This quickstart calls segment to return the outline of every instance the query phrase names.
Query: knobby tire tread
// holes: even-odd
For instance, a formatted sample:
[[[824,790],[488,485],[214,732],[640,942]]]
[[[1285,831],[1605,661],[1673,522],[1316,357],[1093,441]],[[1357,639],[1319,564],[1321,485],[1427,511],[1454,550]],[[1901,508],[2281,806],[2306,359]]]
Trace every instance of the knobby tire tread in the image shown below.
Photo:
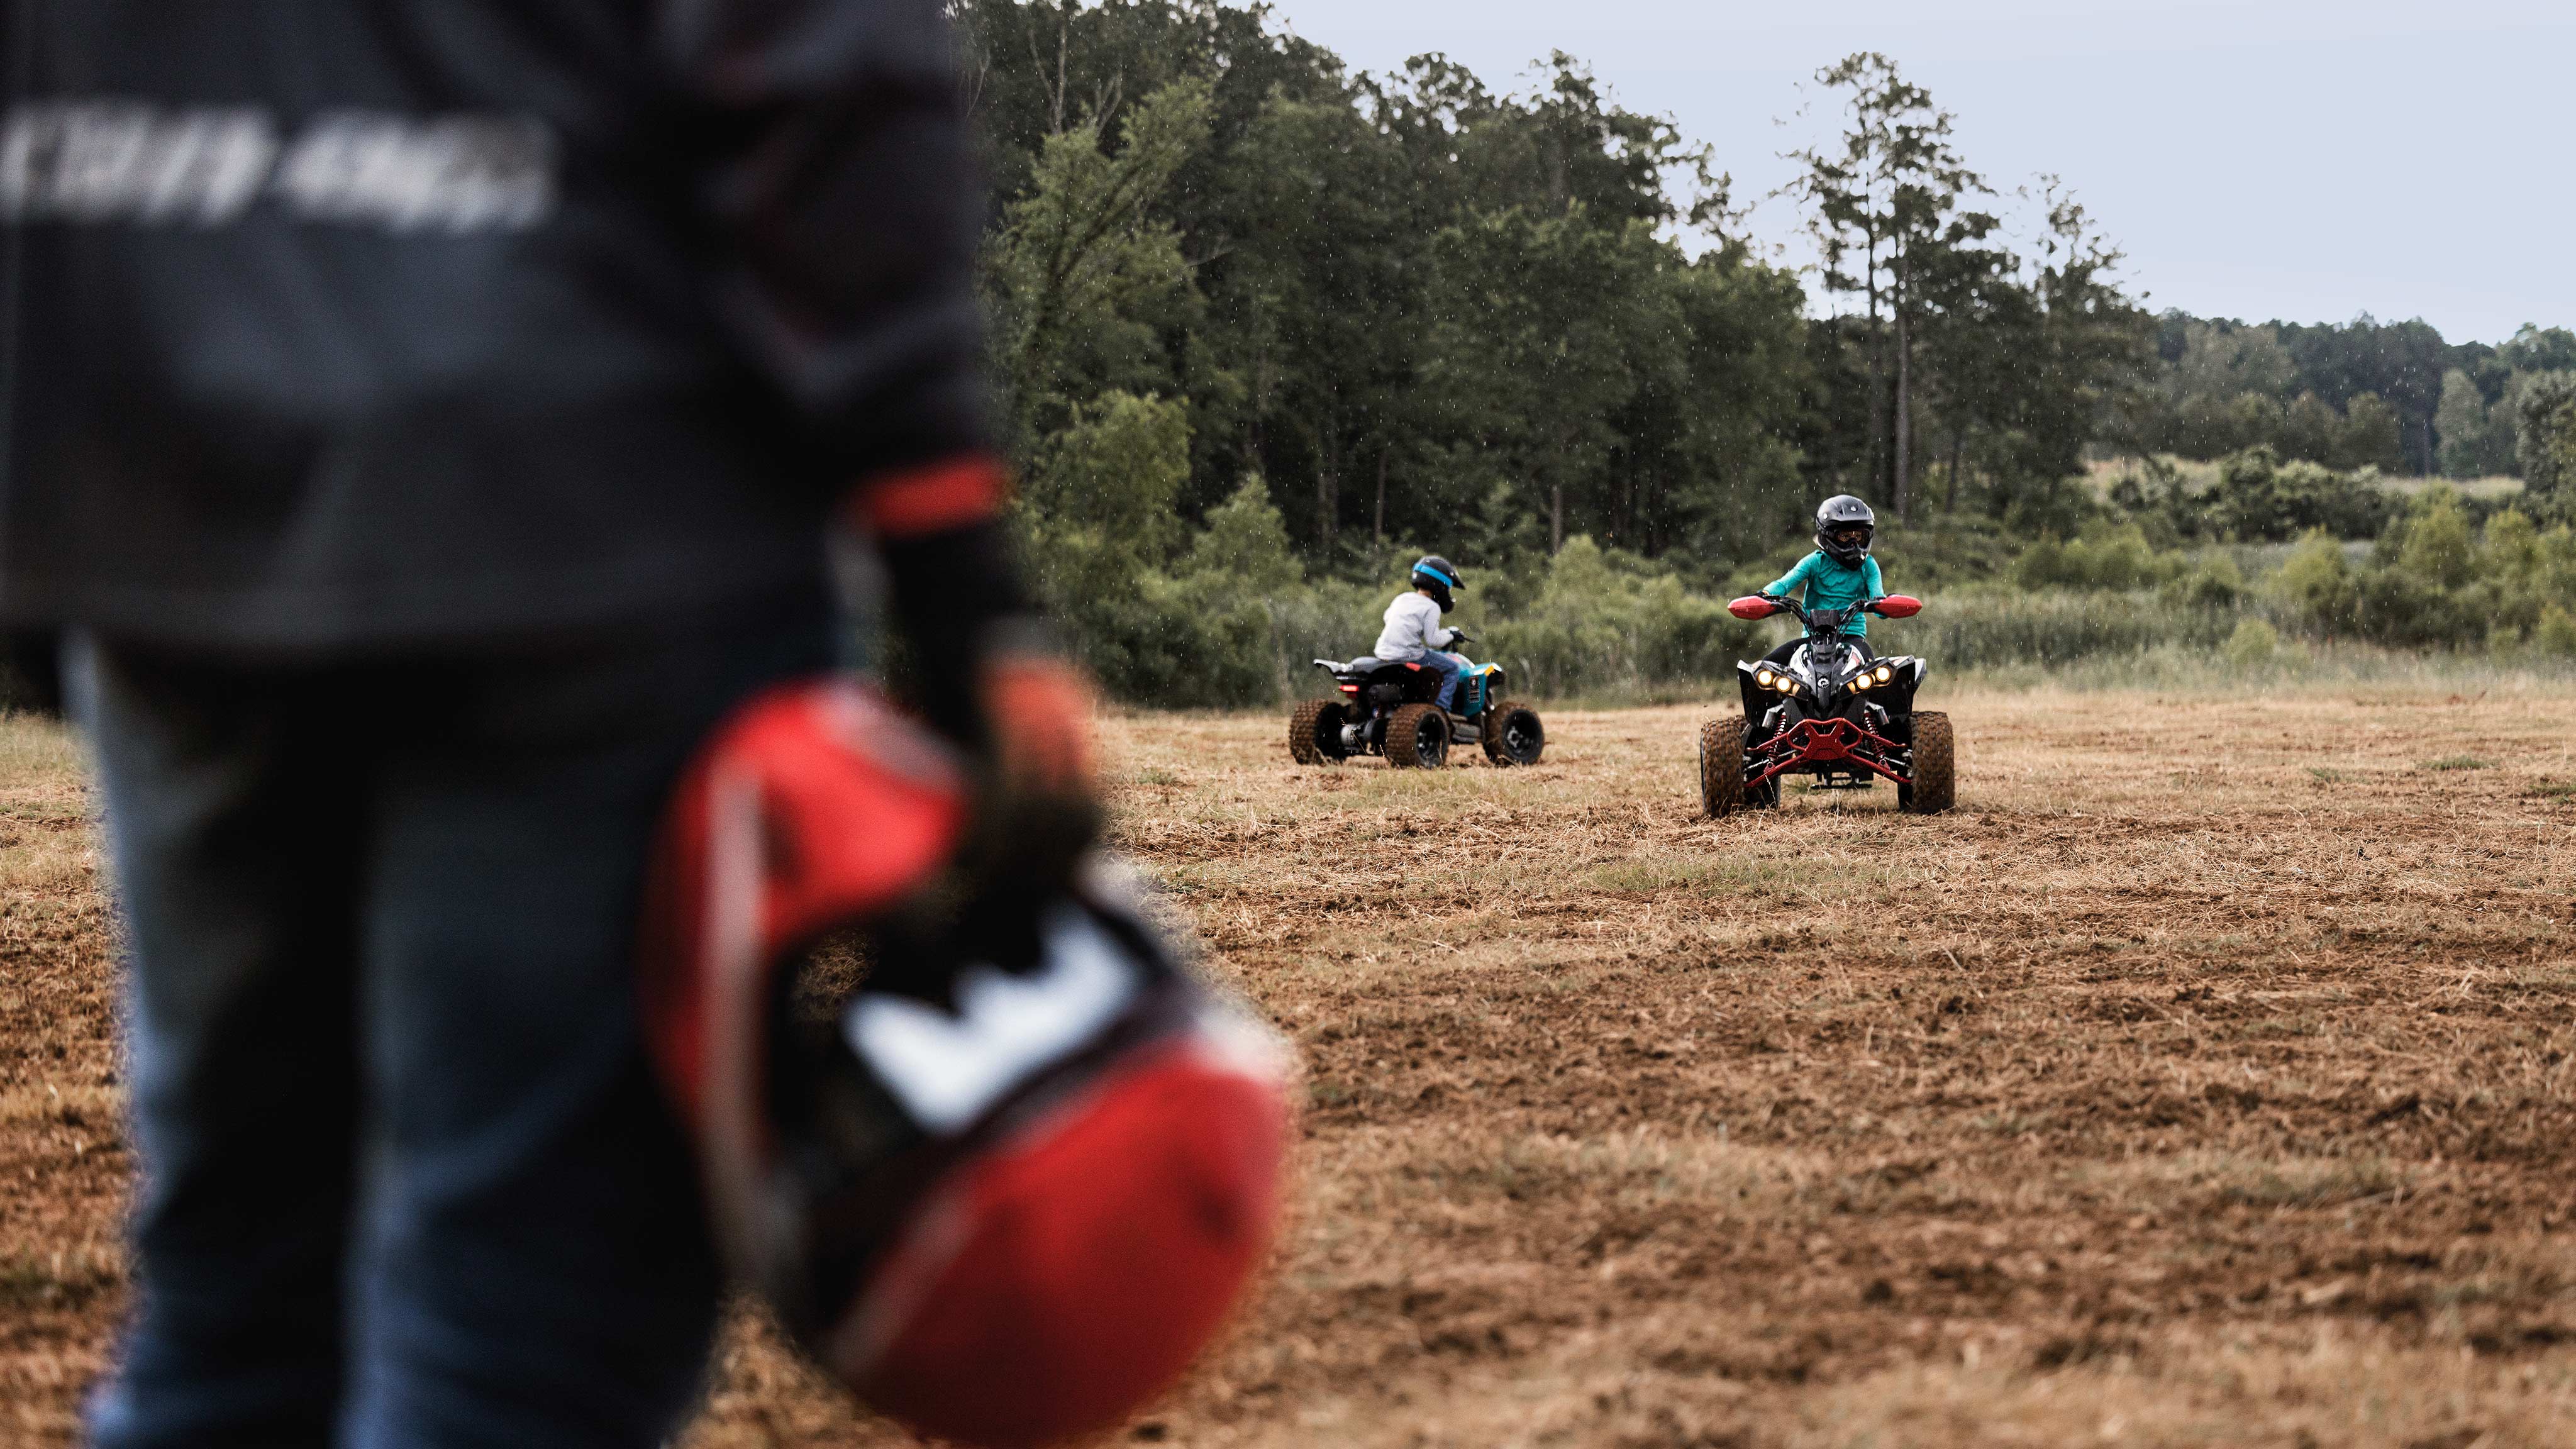
[[[1533,765],[1539,762],[1545,747],[1544,728],[1536,711],[1522,701],[1507,699],[1487,706],[1480,732],[1480,741],[1484,754],[1495,766]],[[1505,730],[1515,713],[1527,715],[1532,729],[1539,741],[1526,760],[1514,759],[1505,744]]]
[[[1722,818],[1745,808],[1744,790],[1745,728],[1740,719],[1716,718],[1704,722],[1700,734],[1698,761],[1703,808],[1710,818]]]
[[[1916,712],[1912,725],[1912,752],[1914,783],[1901,805],[1912,814],[1937,814],[1951,809],[1955,803],[1955,736],[1949,716],[1940,712]]]
[[[1290,719],[1288,743],[1292,759],[1299,764],[1311,765],[1337,762],[1341,756],[1325,752],[1319,741],[1320,729],[1327,712],[1333,716],[1337,730],[1342,707],[1335,700],[1308,700],[1295,706]]]
[[[1389,719],[1384,752],[1391,765],[1398,768],[1437,768],[1444,764],[1450,726],[1445,713],[1434,704],[1416,703],[1399,707]],[[1418,748],[1424,737],[1423,725],[1426,719],[1436,724],[1436,754],[1430,759],[1423,758]]]

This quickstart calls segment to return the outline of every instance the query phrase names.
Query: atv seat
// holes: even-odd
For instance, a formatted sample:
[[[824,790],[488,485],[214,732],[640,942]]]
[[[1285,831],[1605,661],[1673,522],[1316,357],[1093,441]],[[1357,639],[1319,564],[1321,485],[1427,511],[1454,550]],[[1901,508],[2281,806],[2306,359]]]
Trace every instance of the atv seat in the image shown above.
[[[1344,667],[1350,674],[1367,675],[1397,669],[1419,670],[1422,666],[1415,662],[1387,660],[1371,655],[1353,659]]]

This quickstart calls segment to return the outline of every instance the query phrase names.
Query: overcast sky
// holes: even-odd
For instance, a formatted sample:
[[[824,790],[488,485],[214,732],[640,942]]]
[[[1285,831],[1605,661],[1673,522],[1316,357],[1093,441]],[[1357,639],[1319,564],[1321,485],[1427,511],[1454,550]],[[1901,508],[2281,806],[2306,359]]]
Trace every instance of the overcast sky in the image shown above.
[[[1500,88],[1517,88],[1533,60],[1559,48],[1585,61],[1625,107],[1669,116],[1735,175],[1738,202],[1761,196],[1788,174],[1777,157],[1818,127],[1774,124],[1795,117],[1812,71],[1856,49],[1883,50],[1957,118],[1961,151],[2004,190],[2059,173],[2128,254],[2126,277],[2157,306],[2260,320],[2341,321],[2366,310],[2387,321],[2422,315],[2453,340],[2503,340],[2519,323],[2576,324],[2576,0],[2054,0],[1791,0],[1273,0],[1280,21],[1365,70],[1393,70],[1415,52],[1442,50]],[[1754,213],[1757,238],[1791,241],[1798,219],[1785,201]]]

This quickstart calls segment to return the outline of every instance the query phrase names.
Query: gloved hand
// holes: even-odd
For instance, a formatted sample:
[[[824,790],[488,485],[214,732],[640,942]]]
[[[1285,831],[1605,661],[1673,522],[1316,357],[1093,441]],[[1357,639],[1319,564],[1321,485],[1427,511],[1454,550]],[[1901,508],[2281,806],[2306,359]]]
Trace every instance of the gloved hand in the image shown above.
[[[1042,605],[1028,586],[999,515],[1008,482],[997,458],[969,454],[878,479],[854,498],[855,519],[875,541],[888,573],[888,602],[916,666],[909,683],[928,722],[978,761],[975,822],[960,860],[982,893],[1016,891],[1031,900],[1061,888],[1098,831],[1098,791],[1091,729],[1092,693],[1081,672],[1048,652]]]
[[[1089,682],[1075,666],[1045,654],[1004,652],[991,655],[978,669],[977,693],[986,733],[987,769],[969,840],[961,858],[971,896],[986,902],[1034,902],[1064,888],[1099,835],[1102,820],[1093,729],[1094,696]],[[989,915],[983,926],[1009,936],[1036,927],[1008,910]]]
[[[1064,799],[1091,799],[1097,795],[1097,771],[1092,719],[1095,701],[1089,681],[1072,665],[1043,655],[999,655],[984,664],[979,682],[980,701],[987,721],[998,784],[1008,793]]]
[[[1450,642],[1452,647],[1475,642],[1474,637],[1464,630],[1452,628],[1452,638]]]

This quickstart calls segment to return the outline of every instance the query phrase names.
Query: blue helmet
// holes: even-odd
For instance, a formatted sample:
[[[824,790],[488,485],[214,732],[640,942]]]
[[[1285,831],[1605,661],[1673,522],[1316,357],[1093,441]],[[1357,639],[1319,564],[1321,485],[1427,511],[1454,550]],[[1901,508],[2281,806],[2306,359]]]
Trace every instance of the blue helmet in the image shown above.
[[[1428,592],[1444,613],[1454,607],[1453,590],[1463,590],[1465,586],[1458,570],[1445,559],[1436,555],[1426,555],[1413,566],[1411,584]]]

